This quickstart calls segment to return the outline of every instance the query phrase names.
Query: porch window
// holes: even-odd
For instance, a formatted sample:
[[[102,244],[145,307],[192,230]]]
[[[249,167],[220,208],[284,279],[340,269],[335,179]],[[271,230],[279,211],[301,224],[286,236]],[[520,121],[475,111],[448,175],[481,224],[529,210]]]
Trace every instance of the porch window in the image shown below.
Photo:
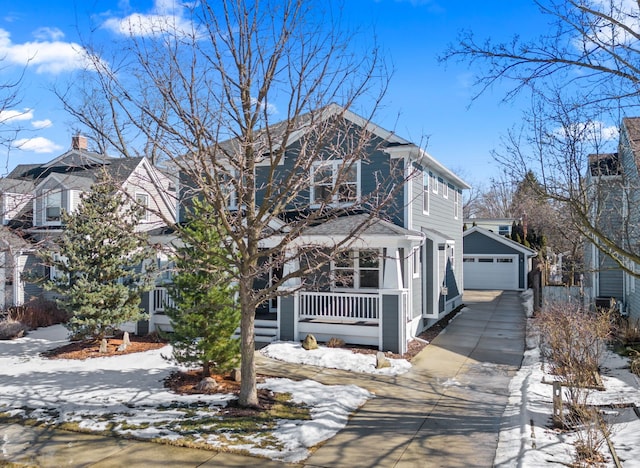
[[[381,273],[380,262],[380,251],[373,249],[365,250],[352,250],[339,252],[332,264],[333,288],[359,289],[378,289],[381,283],[380,278]]]
[[[44,223],[59,224],[61,220],[62,200],[62,192],[59,190],[55,191],[52,191],[45,194],[44,203]]]
[[[423,172],[423,212],[426,214],[430,213],[429,212],[429,181],[430,177],[429,173],[425,172]]]
[[[360,162],[357,161],[347,168],[343,160],[332,160],[315,163],[312,167],[311,172],[311,178],[310,195],[312,204],[319,205],[323,203],[330,204],[344,204],[358,202],[360,195]]]

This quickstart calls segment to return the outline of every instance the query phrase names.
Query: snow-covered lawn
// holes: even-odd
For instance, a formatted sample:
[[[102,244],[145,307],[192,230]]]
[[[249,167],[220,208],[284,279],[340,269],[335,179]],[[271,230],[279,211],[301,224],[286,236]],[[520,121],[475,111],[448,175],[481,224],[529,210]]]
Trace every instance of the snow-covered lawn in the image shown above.
[[[61,325],[33,331],[23,338],[11,341],[0,341],[0,413],[34,419],[51,424],[75,423],[84,430],[128,434],[140,438],[183,439],[216,447],[224,446],[275,459],[293,462],[307,458],[309,448],[331,437],[344,427],[350,414],[372,396],[368,391],[353,385],[326,386],[311,380],[297,382],[287,379],[268,379],[260,386],[279,393],[289,393],[294,401],[309,406],[311,420],[284,420],[260,433],[240,438],[231,432],[226,434],[217,429],[216,423],[219,413],[234,396],[227,394],[199,395],[177,395],[164,388],[162,380],[179,368],[162,357],[171,355],[170,347],[142,353],[84,360],[51,360],[40,357],[39,353],[67,343],[67,332]]]
[[[545,374],[542,368],[539,348],[526,350],[522,366],[510,384],[510,397],[503,416],[503,429],[500,435],[495,466],[508,467],[516,466],[529,467],[569,465],[573,460],[576,435],[551,429],[552,399],[552,386],[543,382],[543,379],[549,382],[553,380],[552,376]],[[605,391],[594,391],[590,396],[590,402],[595,405],[627,406],[634,403],[640,407],[640,382],[628,369],[629,363],[627,359],[608,351],[605,356],[602,375]],[[640,467],[640,420],[630,408],[603,408],[612,424],[612,441],[616,452],[625,468]],[[605,444],[602,449],[603,454],[610,455]],[[607,466],[615,466],[610,456]]]
[[[354,353],[348,349],[332,348],[321,346],[317,349],[311,350],[305,350],[300,343],[290,342],[275,342],[262,349],[261,353],[271,358],[288,362],[345,370],[364,373],[391,375],[403,374],[411,368],[411,364],[403,359],[388,359],[392,366],[376,370],[376,356],[372,354],[364,354]]]

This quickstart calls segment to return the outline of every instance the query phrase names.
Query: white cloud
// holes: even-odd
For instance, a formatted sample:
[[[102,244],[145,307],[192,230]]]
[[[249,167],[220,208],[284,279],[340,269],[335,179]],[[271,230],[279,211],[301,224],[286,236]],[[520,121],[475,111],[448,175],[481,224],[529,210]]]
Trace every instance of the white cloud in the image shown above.
[[[593,0],[588,6],[604,15],[597,19],[598,23],[596,27],[592,28],[592,33],[585,33],[585,35],[575,39],[575,46],[580,49],[584,47],[591,51],[599,48],[601,43],[612,45],[619,44],[624,44],[628,46],[638,42],[637,35],[628,31],[638,31],[640,28],[640,10],[638,6],[637,0]]]
[[[24,139],[19,139],[13,142],[13,147],[24,151],[31,151],[37,153],[51,153],[64,149],[50,140],[46,138],[42,137],[34,137],[36,138]]]
[[[32,109],[26,108],[22,110],[4,110],[0,111],[0,124],[5,124],[10,122],[31,120],[33,117],[33,113]]]
[[[48,119],[43,119],[45,120],[35,120],[31,122],[32,126],[37,129],[41,129],[48,128],[52,126],[52,121]]]
[[[72,42],[65,42],[58,40],[37,40],[20,44],[12,43],[8,30],[0,29],[0,55],[5,62],[23,66],[35,67],[36,73],[47,73],[58,74],[62,72],[86,68],[93,69],[92,62],[88,53],[79,44]],[[49,28],[46,33],[51,37],[60,38],[61,31]]]
[[[161,35],[165,33],[178,34],[186,36],[193,37],[198,34],[197,27],[190,21],[183,17],[183,13],[185,9],[184,5],[178,4],[173,0],[156,0],[152,11],[148,13],[134,13],[122,18],[109,18],[103,23],[103,27],[117,34],[127,36],[148,36]]]
[[[278,110],[276,106],[273,104],[269,103],[266,105],[267,113],[270,115],[276,115],[278,114]],[[257,105],[259,105],[260,108],[264,110],[264,103],[258,103],[258,100],[252,96],[251,100],[252,104]]]
[[[600,142],[617,140],[619,136],[619,128],[616,126],[607,125],[601,121],[590,121],[572,124],[570,128],[557,128],[555,133],[562,138],[569,137],[573,139],[578,139],[582,141],[600,141]]]
[[[33,35],[37,40],[44,41],[48,41],[50,40],[57,41],[64,38],[64,33],[58,28],[43,27],[34,31]]]

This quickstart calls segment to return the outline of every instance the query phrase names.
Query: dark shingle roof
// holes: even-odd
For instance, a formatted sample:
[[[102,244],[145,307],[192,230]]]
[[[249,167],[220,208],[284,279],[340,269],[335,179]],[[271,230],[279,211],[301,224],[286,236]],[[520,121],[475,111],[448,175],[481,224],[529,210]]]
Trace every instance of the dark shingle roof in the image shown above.
[[[138,165],[143,158],[114,158],[95,153],[78,150],[72,150],[45,164],[38,164],[18,165],[5,179],[29,180],[37,184],[53,173],[69,175],[75,178],[87,178],[93,181],[104,171],[117,183],[123,183]],[[84,182],[79,184],[85,186]]]
[[[419,232],[409,230],[384,220],[377,218],[368,222],[370,215],[366,214],[356,214],[354,215],[348,215],[330,219],[320,224],[305,229],[303,235],[309,235],[328,236],[335,235],[339,236],[352,234],[360,226],[367,222],[372,223],[362,231],[358,235],[387,236],[422,236]]]

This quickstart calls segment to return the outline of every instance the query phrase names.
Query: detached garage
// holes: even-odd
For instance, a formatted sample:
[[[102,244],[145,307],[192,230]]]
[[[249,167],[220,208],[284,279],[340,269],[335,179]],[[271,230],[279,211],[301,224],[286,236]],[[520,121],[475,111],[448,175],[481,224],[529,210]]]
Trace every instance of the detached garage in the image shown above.
[[[463,273],[464,289],[495,290],[523,290],[528,288],[527,275],[531,268],[531,258],[537,255],[535,251],[494,232],[476,226],[464,232],[463,239]]]

